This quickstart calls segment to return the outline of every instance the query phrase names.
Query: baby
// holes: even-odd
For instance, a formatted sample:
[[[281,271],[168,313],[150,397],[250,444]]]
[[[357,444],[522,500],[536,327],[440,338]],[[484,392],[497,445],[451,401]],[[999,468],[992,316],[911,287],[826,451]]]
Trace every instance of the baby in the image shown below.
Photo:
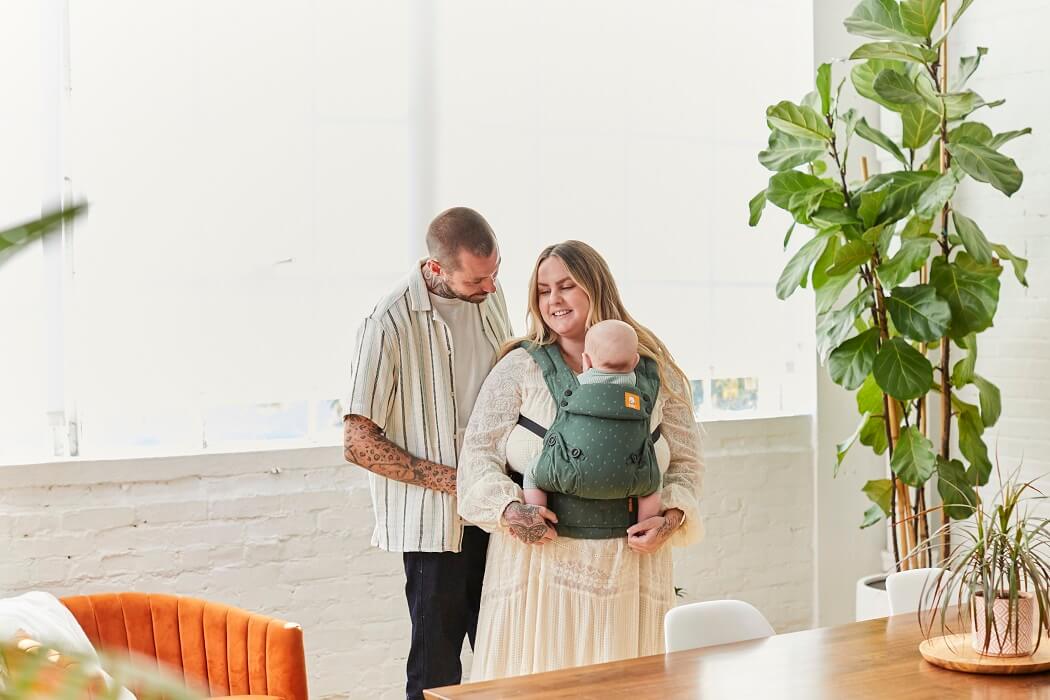
[[[635,370],[640,360],[637,334],[629,324],[616,320],[607,320],[596,324],[589,329],[586,335],[582,361],[583,373],[578,377],[579,385],[600,384],[631,386],[636,384]],[[524,491],[526,504],[547,506],[547,494],[536,486],[534,474],[539,457],[528,466],[524,478]],[[638,522],[661,514],[660,492],[658,488],[652,494],[638,496]]]

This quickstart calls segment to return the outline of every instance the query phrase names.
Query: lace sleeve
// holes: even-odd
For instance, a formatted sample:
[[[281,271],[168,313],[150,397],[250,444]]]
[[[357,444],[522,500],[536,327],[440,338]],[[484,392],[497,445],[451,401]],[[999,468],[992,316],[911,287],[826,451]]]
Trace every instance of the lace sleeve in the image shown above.
[[[464,437],[464,443],[459,462],[457,478],[458,512],[465,520],[491,532],[500,529],[502,513],[509,503],[515,501],[524,502],[523,491],[506,474],[506,445],[510,434],[517,422],[522,401],[522,390],[525,374],[531,359],[525,351],[520,349],[511,352],[496,365],[485,380],[479,394]]]
[[[703,535],[703,527],[699,513],[699,503],[704,469],[699,430],[690,406],[669,394],[664,404],[661,426],[662,435],[667,439],[670,450],[670,462],[664,475],[661,496],[664,509],[679,508],[685,513],[685,520],[674,534],[671,541],[674,546],[685,546],[698,541]]]

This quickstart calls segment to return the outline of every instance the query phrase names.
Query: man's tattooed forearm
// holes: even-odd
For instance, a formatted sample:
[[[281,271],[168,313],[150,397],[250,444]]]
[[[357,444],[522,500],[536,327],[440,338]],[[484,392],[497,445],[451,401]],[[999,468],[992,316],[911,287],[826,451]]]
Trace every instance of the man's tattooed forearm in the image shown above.
[[[448,466],[415,457],[387,439],[373,422],[361,416],[351,415],[344,420],[344,455],[347,461],[355,463],[383,477],[447,493],[456,493],[456,470]]]

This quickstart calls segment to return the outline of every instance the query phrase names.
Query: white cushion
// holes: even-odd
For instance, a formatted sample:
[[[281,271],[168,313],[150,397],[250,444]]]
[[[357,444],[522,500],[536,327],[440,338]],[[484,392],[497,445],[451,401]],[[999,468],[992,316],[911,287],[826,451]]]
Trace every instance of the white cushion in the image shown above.
[[[90,675],[99,670],[111,690],[116,682],[101,668],[97,652],[73,615],[56,597],[46,592],[34,591],[15,597],[0,599],[0,643],[16,641],[17,634],[21,631],[30,638],[54,649],[83,659],[84,670]],[[121,687],[116,696],[117,700],[136,700],[134,694]]]

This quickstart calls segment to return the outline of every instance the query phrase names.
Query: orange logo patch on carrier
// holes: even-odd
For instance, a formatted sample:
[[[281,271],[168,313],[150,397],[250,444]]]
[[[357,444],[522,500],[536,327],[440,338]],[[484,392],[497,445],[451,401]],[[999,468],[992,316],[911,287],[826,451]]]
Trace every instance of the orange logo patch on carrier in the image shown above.
[[[639,395],[629,392],[625,392],[624,402],[626,407],[632,409],[637,410],[641,410],[641,403]]]

